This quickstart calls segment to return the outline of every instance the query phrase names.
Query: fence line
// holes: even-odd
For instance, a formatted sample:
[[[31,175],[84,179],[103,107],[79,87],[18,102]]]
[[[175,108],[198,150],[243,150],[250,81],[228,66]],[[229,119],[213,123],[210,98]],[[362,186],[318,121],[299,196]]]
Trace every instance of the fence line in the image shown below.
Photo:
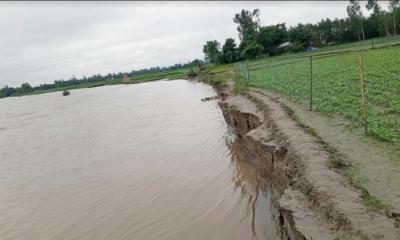
[[[312,111],[312,103],[313,87],[313,79],[312,62],[312,56],[309,57],[310,61],[310,82],[309,99],[309,111]]]
[[[365,133],[367,136],[368,132],[368,122],[366,105],[365,98],[365,90],[364,71],[364,67],[363,60],[361,52],[359,56],[360,68],[360,82],[361,100],[361,105],[363,113],[364,119],[364,127]]]
[[[396,46],[389,49],[384,48],[377,50],[366,52],[361,49],[357,52],[353,51],[347,51],[325,54],[306,54],[289,58],[267,58],[263,61],[249,62],[240,62],[235,65],[236,74],[242,76],[251,86],[271,89],[275,92],[286,94],[291,100],[300,101],[307,104],[309,111],[315,110],[334,114],[338,113],[348,119],[356,126],[363,126],[365,133],[377,136],[386,141],[400,141],[400,107],[400,98],[398,91],[400,84],[398,73],[400,68],[400,58],[395,57],[400,54],[400,48]],[[376,49],[377,43],[371,41],[369,46]],[[371,68],[370,73],[366,75],[367,68]],[[374,99],[370,103],[370,98]],[[387,98],[391,102],[386,102]]]

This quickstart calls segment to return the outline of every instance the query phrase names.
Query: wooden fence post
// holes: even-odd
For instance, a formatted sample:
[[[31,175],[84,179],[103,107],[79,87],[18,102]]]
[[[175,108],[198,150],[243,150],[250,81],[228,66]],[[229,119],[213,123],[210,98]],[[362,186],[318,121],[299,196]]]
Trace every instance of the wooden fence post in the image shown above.
[[[310,83],[309,102],[310,100],[309,105],[309,111],[312,111],[313,95],[313,71],[312,66],[313,68],[312,63],[312,56],[310,56]]]
[[[366,106],[365,96],[365,92],[364,75],[364,68],[363,59],[361,54],[361,52],[359,56],[360,68],[360,82],[361,100],[361,105],[363,113],[364,121],[364,127],[365,133],[367,136],[368,132],[368,122]]]
[[[247,75],[246,76],[248,82],[250,79],[249,71],[248,64],[248,60],[246,60],[246,73]]]
[[[291,89],[290,85],[291,79],[290,69],[290,65],[289,60],[287,60],[287,64],[288,80],[288,89],[289,93],[288,96],[289,94],[289,99],[291,99]]]
[[[239,63],[235,63],[235,74],[237,75],[238,74],[238,70],[237,65]]]

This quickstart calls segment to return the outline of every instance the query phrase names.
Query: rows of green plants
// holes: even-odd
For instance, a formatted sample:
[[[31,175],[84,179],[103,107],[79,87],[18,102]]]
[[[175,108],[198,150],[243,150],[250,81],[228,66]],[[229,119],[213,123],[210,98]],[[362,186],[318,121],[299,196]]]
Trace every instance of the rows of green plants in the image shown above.
[[[386,45],[393,45],[399,43],[400,39],[400,35],[396,35],[394,36],[382,36],[382,37],[365,40],[358,41],[354,42],[329,46],[326,46],[318,49],[317,52],[331,51],[334,50],[342,50],[346,49],[363,48],[382,47]]]
[[[183,68],[181,69],[173,70],[162,72],[150,73],[141,75],[137,77],[131,77],[130,80],[132,82],[138,82],[152,80],[165,79],[163,78],[175,79],[182,78],[186,77],[188,69],[189,68]]]
[[[390,48],[378,49],[360,52],[354,52],[326,57],[314,57],[312,63],[313,71],[313,109],[328,115],[338,114],[350,120],[353,127],[361,127],[364,123],[363,112],[361,106],[360,79],[360,66],[359,57],[362,53],[364,65],[366,102],[368,117],[368,134],[382,140],[392,142],[400,142],[400,48],[394,47]],[[270,59],[265,61],[262,67],[256,67],[249,63],[250,75],[249,85],[255,87],[266,88],[288,96],[294,101],[308,104],[310,92],[310,62],[308,58],[279,60]]]

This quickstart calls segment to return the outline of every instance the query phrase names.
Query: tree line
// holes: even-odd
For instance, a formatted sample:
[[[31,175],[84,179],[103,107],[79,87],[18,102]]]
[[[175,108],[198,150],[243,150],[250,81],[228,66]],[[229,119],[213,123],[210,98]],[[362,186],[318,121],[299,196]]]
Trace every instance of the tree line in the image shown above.
[[[70,87],[89,83],[93,83],[111,80],[118,80],[123,78],[124,73],[120,72],[118,73],[110,73],[103,75],[99,74],[95,74],[88,77],[84,76],[80,78],[77,78],[74,76],[66,80],[62,79],[56,80],[52,83],[48,84],[41,84],[38,86],[33,87],[28,83],[22,83],[20,87],[15,87],[4,86],[0,91],[0,98],[12,96],[19,96],[28,94],[33,92],[36,90],[48,90],[66,87]],[[127,73],[128,77],[138,77],[147,74],[155,73],[159,73],[185,68],[191,67],[195,67],[204,62],[198,59],[183,64],[179,63],[166,67],[154,67],[130,71],[132,72]]]
[[[310,47],[319,47],[339,44],[357,41],[379,37],[392,36],[397,35],[399,31],[400,0],[390,0],[388,11],[384,11],[377,0],[369,0],[365,2],[365,7],[371,12],[370,16],[366,17],[362,14],[360,1],[354,0],[350,0],[346,9],[348,17],[341,19],[336,18],[332,20],[327,18],[322,20],[315,24],[308,23],[304,24],[300,23],[294,26],[288,28],[285,23],[267,26],[260,26],[260,12],[259,8],[252,11],[242,9],[240,13],[235,14],[233,21],[237,26],[240,42],[238,45],[233,38],[227,38],[222,46],[217,40],[213,40],[207,41],[203,47],[203,51],[206,61],[215,64],[220,64],[231,63],[247,59],[252,59],[263,56],[269,56],[278,55],[288,51],[293,52],[303,51]],[[279,47],[282,43],[287,43],[287,47]]]

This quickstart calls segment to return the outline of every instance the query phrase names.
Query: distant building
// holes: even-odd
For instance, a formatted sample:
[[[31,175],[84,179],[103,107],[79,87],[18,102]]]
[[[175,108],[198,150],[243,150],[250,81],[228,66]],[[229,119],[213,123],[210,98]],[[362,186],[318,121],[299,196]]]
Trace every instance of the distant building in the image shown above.
[[[291,46],[292,44],[292,43],[288,41],[289,42],[285,42],[279,45],[278,48],[287,48]]]

